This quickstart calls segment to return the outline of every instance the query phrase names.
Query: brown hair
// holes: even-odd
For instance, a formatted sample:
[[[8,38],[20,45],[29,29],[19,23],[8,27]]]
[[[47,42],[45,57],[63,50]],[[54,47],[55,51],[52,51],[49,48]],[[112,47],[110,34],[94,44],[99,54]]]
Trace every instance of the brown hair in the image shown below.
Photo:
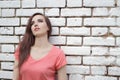
[[[37,15],[42,15],[45,19],[47,25],[49,29],[48,34],[48,40],[51,34],[52,30],[51,27],[52,29],[51,24],[51,23],[49,19],[47,18],[49,17],[47,17],[41,13],[36,13],[34,14],[29,18],[26,29],[25,33],[22,40],[19,45],[19,62],[18,67],[20,68],[25,61],[26,59],[27,61],[27,59],[30,54],[31,46],[33,46],[35,42],[35,37],[32,32],[31,29],[31,22],[33,17]]]

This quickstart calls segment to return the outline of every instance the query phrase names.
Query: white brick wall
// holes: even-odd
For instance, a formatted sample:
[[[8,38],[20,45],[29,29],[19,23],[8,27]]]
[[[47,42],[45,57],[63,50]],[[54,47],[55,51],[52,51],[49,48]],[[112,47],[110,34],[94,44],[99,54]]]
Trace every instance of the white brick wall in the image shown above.
[[[32,1],[26,0],[0,0],[0,80],[12,80],[14,55],[13,54],[20,40],[23,36],[25,32],[26,25],[28,21],[29,15],[30,17],[33,13],[38,12],[42,13],[48,16],[52,24],[52,35],[50,38],[50,42],[55,45],[61,48],[64,52],[66,56],[67,64],[67,72],[68,80],[120,80],[120,0],[30,0]]]

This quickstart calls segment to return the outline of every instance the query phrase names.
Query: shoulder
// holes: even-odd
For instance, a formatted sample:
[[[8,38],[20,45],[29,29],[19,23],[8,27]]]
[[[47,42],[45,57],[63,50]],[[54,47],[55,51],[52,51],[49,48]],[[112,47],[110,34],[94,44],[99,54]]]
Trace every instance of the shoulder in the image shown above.
[[[58,56],[62,54],[64,55],[64,51],[58,47],[57,46],[53,46],[53,53]]]

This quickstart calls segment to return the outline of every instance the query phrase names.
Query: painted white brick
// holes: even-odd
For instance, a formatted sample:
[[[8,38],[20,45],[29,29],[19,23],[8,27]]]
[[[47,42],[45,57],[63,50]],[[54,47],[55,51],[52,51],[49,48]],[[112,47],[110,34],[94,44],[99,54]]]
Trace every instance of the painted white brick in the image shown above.
[[[53,26],[65,26],[65,18],[49,18]]]
[[[92,66],[91,69],[91,74],[98,75],[105,75],[107,72],[107,70],[105,66]]]
[[[85,80],[117,80],[117,77],[104,76],[87,76],[86,75]]]
[[[37,0],[37,7],[65,7],[65,0]]]
[[[19,26],[20,23],[19,18],[0,18],[0,26]]]
[[[17,36],[0,36],[0,43],[18,43],[19,41],[19,37]]]
[[[85,18],[84,21],[84,25],[87,26],[116,26],[116,23],[115,18]]]
[[[110,65],[114,64],[114,63],[116,59],[117,58],[110,56],[111,57],[106,57],[102,56],[104,57],[93,56],[89,57],[91,56],[85,56],[87,57],[83,57],[83,64],[90,65]]]
[[[67,64],[81,64],[81,57],[79,56],[66,56]]]
[[[101,45],[110,46],[114,46],[115,44],[115,39],[112,37],[103,38],[101,37],[84,37],[83,40],[83,45]]]
[[[84,77],[82,75],[78,74],[70,74],[69,79],[70,80],[84,80]]]
[[[117,37],[116,39],[116,43],[119,47],[120,45],[120,37]]]
[[[13,34],[13,27],[0,27],[0,34]]]
[[[0,80],[1,78],[12,79],[13,73],[12,71],[0,71]]]
[[[25,27],[15,27],[15,34],[20,35],[25,33]]]
[[[108,16],[108,9],[106,8],[94,8],[93,11],[93,16]]]
[[[14,63],[12,62],[1,62],[1,69],[13,70]]]
[[[15,9],[2,9],[2,16],[4,17],[15,16]]]
[[[53,44],[65,44],[66,42],[66,37],[62,36],[51,36],[50,38],[50,42]]]
[[[67,18],[67,26],[82,26],[82,18]]]
[[[32,1],[26,0],[22,0],[22,8],[34,8],[35,6],[35,0],[30,0]]]
[[[110,32],[113,33],[114,36],[120,36],[120,28],[118,27],[110,27]]]
[[[75,47],[69,46],[62,46],[61,48],[64,50],[65,54],[70,55],[90,55],[90,47],[81,46],[79,47],[75,46],[77,47],[73,46]]]
[[[64,27],[60,28],[60,34],[63,35],[80,35],[78,36],[83,35],[90,35],[90,28],[83,27],[79,28],[73,28]]]
[[[76,8],[70,8],[72,9],[68,8],[63,8],[65,9],[61,9],[61,16],[90,16],[91,14],[91,9],[89,8],[78,8],[80,9]],[[75,0],[75,1],[76,1],[77,0]]]
[[[83,0],[83,5],[89,7],[113,7],[115,3],[115,1],[113,0]]]
[[[120,47],[113,47],[115,48],[110,48],[110,50],[109,54],[111,55],[120,56]]]
[[[108,48],[106,47],[92,47],[92,55],[107,55],[108,53]]]
[[[120,57],[118,56],[116,60],[116,65],[120,66]]]
[[[82,43],[82,38],[80,37],[67,37],[67,45],[81,45]]]
[[[18,0],[13,0],[11,1],[0,1],[0,7],[3,8],[20,8],[20,1]]]
[[[14,54],[2,53],[0,53],[0,61],[14,61]]]
[[[120,0],[117,0],[117,6],[120,6]]]
[[[43,9],[17,9],[16,12],[16,16],[30,16],[34,14],[35,13],[40,12],[38,13],[43,13]]]
[[[95,36],[103,35],[107,33],[108,32],[108,28],[105,28],[101,27],[103,28],[99,27],[93,27],[92,30],[92,35]]]
[[[52,27],[52,33],[50,34],[55,35],[59,35],[59,28],[57,27]]]
[[[117,26],[120,26],[120,18],[117,18],[117,24],[116,22]]]
[[[117,8],[111,8],[109,12],[109,15],[112,16],[120,16],[120,7],[115,7]]]
[[[2,45],[1,47],[1,51],[4,52],[14,52],[14,45],[10,45],[6,44],[8,45]]]
[[[89,74],[90,72],[90,70],[88,66],[67,66],[66,70],[67,68],[67,73],[71,73],[84,74]]]
[[[30,18],[21,18],[21,25],[27,25],[28,19]]]
[[[120,76],[120,67],[108,67],[108,75],[115,75]]]
[[[67,7],[82,7],[82,0],[67,0]]]
[[[45,15],[50,16],[59,16],[59,9],[57,8],[53,8],[51,9],[45,9]]]

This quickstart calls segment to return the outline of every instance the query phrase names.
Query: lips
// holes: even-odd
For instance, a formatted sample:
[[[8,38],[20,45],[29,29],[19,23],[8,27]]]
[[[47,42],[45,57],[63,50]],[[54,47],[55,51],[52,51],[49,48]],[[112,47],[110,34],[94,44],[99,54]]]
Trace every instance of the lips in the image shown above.
[[[34,31],[36,31],[40,30],[40,28],[35,28]]]

